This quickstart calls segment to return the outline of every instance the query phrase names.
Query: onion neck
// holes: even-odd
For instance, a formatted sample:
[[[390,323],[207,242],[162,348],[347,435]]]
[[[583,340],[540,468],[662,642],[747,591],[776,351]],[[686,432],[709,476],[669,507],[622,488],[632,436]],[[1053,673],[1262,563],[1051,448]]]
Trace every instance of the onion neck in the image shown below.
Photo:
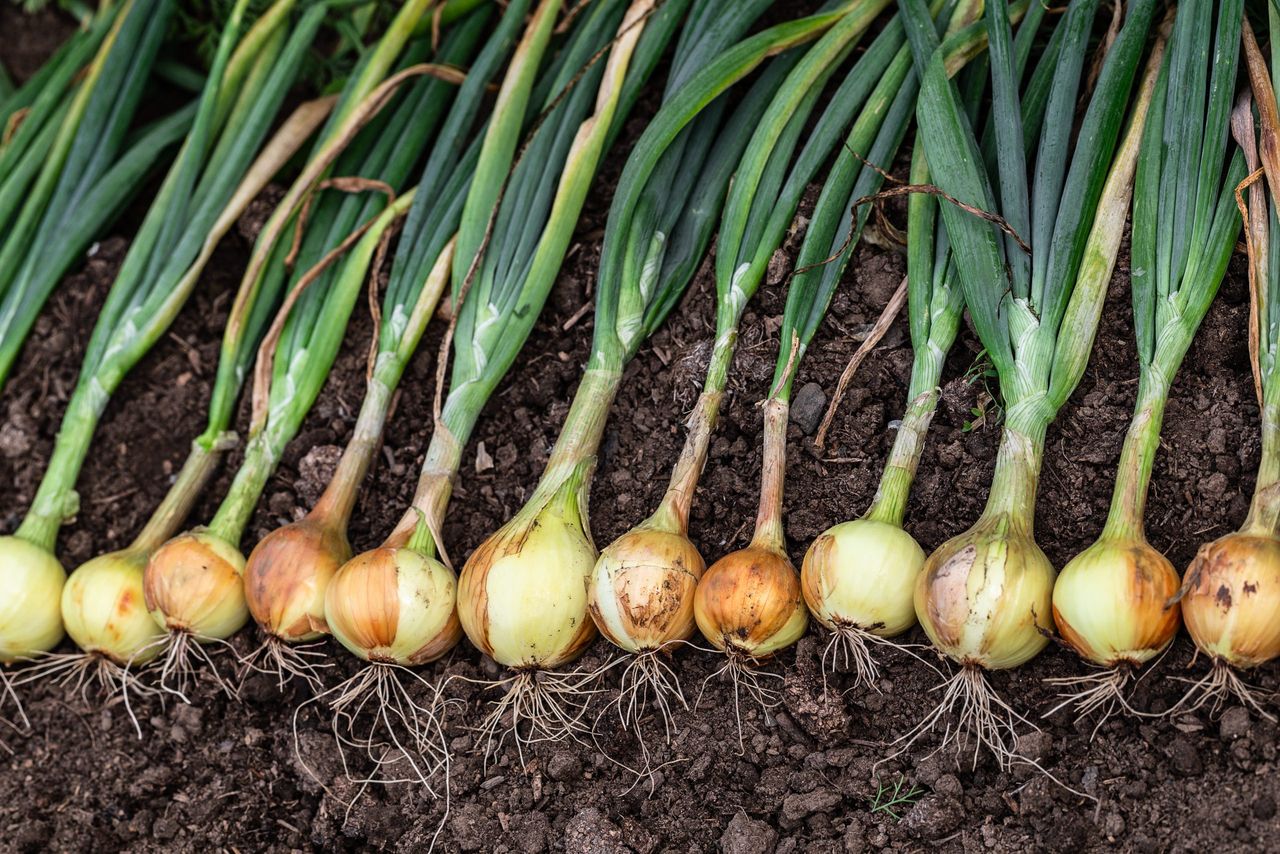
[[[903,416],[875,496],[864,518],[901,527],[905,516],[907,503],[931,421],[935,413],[940,394],[940,380],[946,356],[946,348],[938,347],[931,338],[926,347],[916,354],[909,390],[909,405]]]
[[[428,558],[435,558],[437,554],[447,557],[442,539],[443,520],[451,497],[453,482],[461,465],[463,446],[442,423],[437,423],[424,462],[412,504],[383,544],[389,548],[409,548]]]
[[[274,472],[279,459],[280,449],[275,447],[270,437],[270,431],[264,430],[253,435],[246,446],[245,457],[224,500],[207,528],[210,532],[237,547],[254,512],[267,482]]]
[[[58,532],[64,522],[75,516],[79,509],[79,497],[74,487],[91,444],[94,432],[111,393],[119,383],[119,376],[103,384],[95,374],[76,386],[60,426],[53,452],[30,509],[14,535],[53,554]]]
[[[1034,422],[1024,425],[1005,424],[996,461],[990,495],[977,525],[1005,523],[1009,534],[1027,536],[1033,535],[1035,505],[1039,474],[1043,455],[1047,422]]]
[[[370,378],[352,436],[345,448],[333,476],[309,516],[336,530],[346,530],[361,487],[369,471],[382,439],[383,431],[393,395],[403,371],[404,363],[391,353],[383,353],[378,356],[376,369]]]
[[[563,485],[570,481],[580,481],[584,491],[588,486],[611,406],[620,385],[622,374],[621,368],[589,366],[577,390],[564,425],[529,505],[541,505],[560,492]]]
[[[711,440],[719,420],[719,415],[738,338],[738,316],[732,317],[719,328],[713,347],[702,392],[687,422],[688,435],[674,469],[668,488],[654,514],[645,522],[644,526],[672,533],[687,534],[689,518],[698,483],[705,466]]]
[[[1109,514],[1100,539],[1124,542],[1145,542],[1145,510],[1155,455],[1158,449],[1164,412],[1171,382],[1168,374],[1153,365],[1143,370],[1140,380],[1135,411],[1124,440]]]
[[[1255,489],[1249,513],[1240,532],[1266,536],[1275,536],[1280,525],[1280,401],[1272,399],[1275,395],[1268,393],[1265,397],[1261,415],[1262,439],[1262,451]]]
[[[191,511],[217,466],[226,447],[225,443],[215,443],[210,449],[198,442],[193,442],[191,450],[175,481],[144,527],[127,550],[144,556],[149,554],[175,535]]]
[[[764,402],[763,449],[760,497],[754,533],[749,548],[765,549],[785,554],[785,536],[782,520],[782,508],[785,480],[789,402],[777,397],[772,397]]]

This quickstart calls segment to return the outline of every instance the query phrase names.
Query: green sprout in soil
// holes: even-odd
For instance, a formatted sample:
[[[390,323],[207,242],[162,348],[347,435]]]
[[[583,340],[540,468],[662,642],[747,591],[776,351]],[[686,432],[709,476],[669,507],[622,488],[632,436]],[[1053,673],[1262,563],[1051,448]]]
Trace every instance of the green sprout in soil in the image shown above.
[[[891,785],[879,784],[875,796],[870,799],[872,814],[881,813],[888,815],[896,822],[901,820],[900,810],[915,803],[926,793],[924,789],[914,784],[907,788],[907,780],[905,775],[899,775],[898,779]]]

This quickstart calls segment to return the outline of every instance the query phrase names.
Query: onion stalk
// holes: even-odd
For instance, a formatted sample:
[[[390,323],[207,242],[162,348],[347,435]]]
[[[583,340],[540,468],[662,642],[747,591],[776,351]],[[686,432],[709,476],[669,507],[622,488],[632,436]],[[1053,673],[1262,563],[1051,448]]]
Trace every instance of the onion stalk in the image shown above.
[[[94,20],[87,38],[79,40],[56,62],[45,93],[32,98],[31,111],[0,153],[0,323],[0,388],[4,384],[27,336],[49,294],[92,241],[121,211],[145,178],[192,127],[195,104],[141,128],[133,128],[174,3],[170,0],[128,0]],[[60,97],[55,90],[81,72],[84,77],[70,93]]]
[[[848,3],[830,5],[817,14],[775,26],[739,42],[701,70],[664,106],[636,146],[658,152],[690,121],[696,109],[779,53],[750,91],[740,110],[745,117],[753,99],[770,99],[737,166],[725,201],[717,252],[717,331],[704,388],[688,421],[689,433],[662,501],[652,515],[605,549],[596,564],[590,588],[602,629],[612,642],[638,656],[628,671],[637,677],[632,686],[637,692],[649,688],[661,708],[665,691],[678,694],[678,684],[663,678],[654,653],[693,635],[694,583],[706,564],[688,536],[689,514],[725,390],[742,312],[765,274],[769,258],[783,239],[805,188],[837,142],[843,124],[861,102],[856,91],[833,99],[834,108],[815,129],[792,171],[788,172],[792,154],[821,87],[884,5]],[[817,40],[838,26],[842,37],[820,54],[804,54],[791,49]],[[630,701],[619,697],[624,726],[628,724]],[[649,609],[665,617],[650,621]],[[647,563],[641,574],[631,568]]]
[[[29,511],[13,536],[0,539],[0,585],[4,585],[4,613],[0,620],[0,660],[10,661],[50,650],[62,636],[61,594],[65,575],[54,554],[55,538],[62,523],[76,514],[79,502],[74,485],[97,423],[111,395],[127,373],[166,330],[196,284],[217,243],[291,152],[271,146],[256,165],[253,161],[290,86],[321,16],[313,13],[311,28],[288,43],[280,21],[266,18],[241,41],[240,32],[245,2],[239,3],[227,29],[189,134],[132,244],[97,321],[46,472]],[[78,586],[68,599],[73,615],[93,623],[112,607],[95,588],[94,601],[76,604],[86,588]],[[117,666],[127,663],[105,643],[91,650]],[[187,471],[193,484],[208,475],[203,460]],[[179,514],[189,503],[188,497],[169,509],[170,516]],[[107,638],[113,627],[98,625]]]
[[[137,537],[126,548],[90,559],[71,574],[62,596],[62,616],[69,635],[85,654],[61,660],[68,670],[95,660],[102,674],[114,676],[118,687],[139,684],[128,677],[131,671],[153,660],[160,652],[165,635],[144,606],[143,573],[151,554],[179,530],[225,452],[236,445],[237,438],[231,429],[236,401],[249,363],[265,329],[265,317],[280,295],[259,291],[238,303],[226,326],[206,430],[193,441],[189,455],[165,497]],[[250,171],[254,177],[243,183],[240,193],[250,200],[259,190],[263,181],[276,173],[314,133],[333,105],[333,98],[324,98],[302,104],[274,135]],[[293,47],[279,61],[282,68],[300,68],[296,60],[321,23],[321,13],[317,10],[290,30]],[[274,15],[260,20],[258,28],[271,21]],[[288,12],[287,6],[277,6],[275,10]]]
[[[224,641],[242,627],[249,616],[242,578],[246,562],[238,546],[263,489],[321,389],[340,347],[352,308],[385,232],[412,205],[413,191],[396,196],[418,158],[419,149],[438,124],[445,105],[432,79],[422,75],[435,66],[413,65],[430,51],[430,39],[409,39],[419,19],[431,11],[431,0],[417,0],[402,6],[389,28],[349,78],[310,158],[260,233],[232,310],[234,316],[244,316],[243,303],[253,301],[250,324],[267,323],[272,301],[259,298],[262,293],[285,293],[284,303],[266,330],[254,364],[253,409],[245,456],[225,497],[209,525],[175,536],[153,553],[143,575],[147,609],[167,634],[162,684],[181,691],[191,671],[192,655],[207,659],[199,644]],[[315,680],[306,658],[288,654],[281,644],[269,643],[262,648],[277,673],[297,672]],[[303,229],[295,253],[284,236],[299,221]],[[332,188],[321,183],[330,174],[355,177]],[[236,369],[235,359],[224,356],[220,368]],[[315,195],[308,217],[300,212]],[[406,80],[416,78],[406,91],[397,91]]]
[[[868,645],[883,643],[915,626],[914,586],[926,556],[917,541],[902,528],[908,498],[928,429],[940,395],[940,381],[946,358],[957,335],[964,308],[964,297],[945,231],[938,227],[938,202],[935,196],[916,192],[908,199],[907,274],[909,325],[914,355],[906,408],[873,501],[862,518],[837,524],[818,536],[807,551],[801,569],[801,588],[811,614],[832,634],[824,656],[824,669],[841,661],[856,674],[855,684],[873,684],[878,677],[878,667]],[[942,49],[953,74],[986,45],[986,27],[974,20],[982,10],[974,3],[953,10]],[[1030,19],[1019,30],[1023,38],[1016,50],[1021,69],[1044,6],[1013,3],[1008,12],[1015,23],[1026,13]],[[912,155],[910,185],[923,187],[931,181],[923,141],[917,137]],[[974,73],[978,86],[971,86],[966,110],[972,117],[983,90],[979,67]],[[908,84],[919,90],[914,74]]]
[[[1054,569],[1033,538],[1035,496],[1047,428],[1078,382],[1088,358],[1122,231],[1117,225],[1128,205],[1150,90],[1140,93],[1123,144],[1119,141],[1155,3],[1135,0],[1107,55],[1073,146],[1072,128],[1097,2],[1073,0],[1058,25],[1057,47],[1045,72],[1053,79],[1043,113],[1025,124],[1010,22],[1003,4],[989,4],[986,13],[991,74],[994,157],[984,161],[922,2],[902,0],[908,33],[923,84],[916,118],[937,187],[961,203],[999,216],[1007,232],[948,201],[940,207],[974,326],[996,369],[1007,412],[986,509],[973,528],[941,545],[926,561],[915,587],[915,612],[935,648],[962,667],[949,683],[942,702],[906,740],[908,745],[939,721],[948,723],[944,744],[969,731],[1005,765],[1014,758],[1015,712],[992,690],[982,671],[1015,667],[1036,655],[1048,641]],[[1032,158],[1027,155],[1028,140],[1038,138]]]
[[[40,170],[40,159],[48,152],[78,90],[78,76],[86,71],[111,29],[119,7],[106,6],[83,27],[76,30],[22,86],[0,98],[0,188],[0,226],[8,225],[16,211],[11,200],[19,197]]]
[[[383,544],[348,561],[338,570],[326,597],[326,617],[336,637],[355,655],[373,665],[406,668],[431,662],[455,645],[462,635],[454,607],[456,582],[441,536],[444,515],[466,443],[483,406],[514,359],[546,297],[566,247],[554,212],[568,204],[571,213],[580,207],[599,152],[577,155],[566,142],[569,129],[583,122],[600,81],[599,72],[590,70],[570,89],[574,73],[612,32],[617,20],[580,22],[559,55],[546,60],[561,5],[544,0],[530,17],[508,67],[475,164],[476,177],[466,193],[453,252],[441,256],[454,285],[452,301],[458,324],[452,343],[457,356],[451,390],[438,414],[413,504]],[[510,38],[529,10],[529,0],[511,5],[503,19],[501,39]],[[518,160],[517,147],[532,115],[531,105],[544,107],[543,118]],[[544,258],[536,276],[508,281],[494,278],[499,270],[525,270],[538,257]],[[522,227],[542,240],[516,240]],[[488,315],[478,324],[479,300]],[[550,181],[563,173],[559,186],[552,191]],[[572,180],[580,166],[586,176]]]
[[[883,170],[874,164],[891,165],[914,110],[917,90],[911,57],[900,22],[895,21],[855,65],[844,82],[846,91],[857,84],[859,108],[817,202],[797,260],[780,331],[781,341],[770,393],[764,403],[764,427],[760,498],[753,537],[747,546],[715,562],[698,585],[694,603],[698,625],[704,637],[727,655],[724,669],[737,689],[742,682],[755,697],[767,702],[770,693],[761,686],[750,666],[795,643],[809,625],[800,576],[788,556],[782,516],[790,394],[799,366],[841,280],[871,209],[854,205],[855,200],[873,195],[883,183]],[[971,8],[948,9],[947,19],[959,28],[974,14]]]
[[[458,317],[450,393],[438,418],[413,505],[386,545],[410,549],[438,565],[435,550],[444,558],[440,534],[443,515],[465,443],[483,406],[528,336],[554,282],[593,177],[619,126],[688,9],[688,0],[655,6],[650,0],[601,3],[580,21],[547,75],[541,96],[550,110],[522,151],[500,199],[484,188],[469,200],[460,235],[454,274],[455,285],[473,280]],[[492,536],[467,563],[456,589],[458,624],[481,650],[506,664],[513,627],[491,618],[527,589],[518,577],[500,589],[485,587],[488,572],[520,555],[500,555]],[[518,735],[529,683],[517,678],[504,700],[480,727],[492,736],[506,707],[513,707]],[[572,528],[562,524],[547,528],[532,525],[523,544],[527,553],[551,548],[574,537]],[[618,292],[602,280],[597,296],[599,311],[628,322],[644,318],[644,309],[611,299]],[[590,629],[585,610],[585,568],[578,567],[579,633]],[[578,510],[557,498],[548,514],[570,524]],[[496,122],[490,132],[494,150],[511,150],[510,128],[500,132]],[[544,581],[540,598],[557,598],[559,581],[554,571]],[[543,2],[538,13],[554,16],[562,4]],[[451,570],[440,595],[455,594]],[[536,183],[550,190],[555,179],[554,195],[531,192]],[[552,626],[537,639],[551,642],[558,626]],[[528,616],[535,617],[541,603],[529,603]],[[485,242],[486,218],[492,225],[491,239]],[[600,426],[594,421],[582,427],[589,433]],[[496,562],[483,567],[486,553]],[[607,48],[607,60],[594,62]],[[625,333],[643,337],[637,329]]]
[[[479,143],[470,143],[489,82],[504,62],[523,17],[520,4],[504,13],[502,22],[474,63],[470,54],[489,20],[487,12],[472,15],[443,42],[439,59],[450,65],[471,64],[426,162],[390,274],[387,293],[381,307],[377,341],[371,350],[366,393],[350,440],[327,487],[315,507],[301,519],[267,534],[250,553],[245,569],[245,590],[248,609],[268,637],[285,644],[309,641],[329,632],[325,609],[326,588],[337,570],[353,556],[346,531],[358,492],[377,452],[396,388],[448,283],[454,238],[477,159]],[[451,93],[440,91],[429,97],[443,107]],[[429,81],[427,86],[442,90],[451,85],[441,81]]]
[[[1140,367],[1135,413],[1124,441],[1110,511],[1099,539],[1065,566],[1053,589],[1053,617],[1061,637],[1081,656],[1104,672],[1056,682],[1069,688],[1062,705],[1074,704],[1080,713],[1127,708],[1122,691],[1136,669],[1166,649],[1181,623],[1175,596],[1182,584],[1172,563],[1146,541],[1143,518],[1163,414],[1172,381],[1223,278],[1241,226],[1232,192],[1245,175],[1244,156],[1227,150],[1240,40],[1241,3],[1220,5],[1216,33],[1210,3],[1180,3],[1165,65],[1155,85],[1151,118],[1146,125],[1136,173],[1131,267],[1133,309]]]
[[[1251,175],[1236,188],[1236,198],[1245,221],[1250,290],[1249,351],[1260,410],[1262,439],[1261,459],[1249,513],[1240,529],[1201,546],[1186,573],[1180,593],[1183,618],[1197,649],[1211,660],[1210,672],[1195,683],[1175,708],[1198,708],[1210,702],[1215,710],[1232,697],[1270,718],[1239,674],[1280,656],[1280,603],[1275,595],[1280,588],[1280,513],[1276,485],[1280,480],[1280,390],[1276,315],[1280,260],[1276,236],[1280,171],[1276,143],[1280,135],[1280,120],[1270,70],[1247,19],[1243,21],[1245,57],[1253,103],[1243,96],[1232,118],[1232,128]],[[1215,40],[1228,40],[1233,29],[1238,37],[1243,18],[1239,2],[1220,9]],[[1267,4],[1272,69],[1280,58],[1280,16],[1273,4]],[[1197,29],[1188,26],[1198,44],[1208,37],[1205,10],[1196,15]],[[1191,17],[1191,6],[1179,13]],[[1257,129],[1252,110],[1257,105]]]

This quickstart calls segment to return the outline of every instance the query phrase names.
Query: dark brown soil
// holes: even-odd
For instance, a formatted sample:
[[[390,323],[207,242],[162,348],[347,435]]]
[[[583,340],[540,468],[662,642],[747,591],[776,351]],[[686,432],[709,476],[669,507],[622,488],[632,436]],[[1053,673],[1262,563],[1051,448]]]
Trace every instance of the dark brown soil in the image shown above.
[[[470,731],[493,696],[454,680],[461,707],[448,724],[453,756],[450,809],[415,785],[362,788],[346,780],[323,716],[310,706],[293,716],[306,694],[251,677],[239,705],[202,683],[188,705],[139,701],[140,741],[121,707],[46,686],[23,689],[33,734],[5,737],[14,753],[0,756],[0,851],[425,849],[443,820],[438,847],[450,851],[629,851],[826,852],[875,850],[1277,850],[1277,726],[1239,709],[1150,720],[1112,719],[1091,738],[1092,724],[1058,716],[1027,732],[1020,749],[1081,797],[1026,765],[1004,773],[985,755],[975,768],[923,741],[906,755],[877,765],[933,705],[937,675],[904,653],[885,653],[881,689],[838,693],[849,681],[836,675],[825,695],[818,659],[825,639],[812,634],[768,666],[783,700],[770,716],[744,702],[740,742],[729,687],[708,681],[697,709],[679,712],[670,746],[652,738],[657,773],[640,781],[621,764],[638,764],[637,746],[609,717],[601,720],[597,743],[534,746],[525,768],[510,747],[486,767]],[[129,540],[159,499],[203,420],[221,328],[249,243],[233,233],[173,330],[131,374],[108,408],[80,483],[83,510],[59,539],[60,556],[68,567]],[[1147,515],[1153,544],[1184,568],[1199,543],[1241,523],[1259,456],[1258,417],[1247,366],[1245,274],[1238,256],[1175,385]],[[563,328],[589,297],[609,194],[623,158],[615,153],[589,202],[565,271],[521,359],[487,409],[472,440],[444,533],[458,559],[511,514],[531,490],[561,423],[588,349],[590,320]],[[652,509],[683,437],[682,419],[696,395],[711,337],[713,283],[705,268],[682,305],[630,367],[605,440],[594,485],[592,523],[598,543],[609,543]],[[1137,387],[1125,263],[1116,272],[1091,366],[1050,435],[1038,505],[1037,538],[1058,567],[1094,539],[1104,519],[1120,443]],[[88,331],[127,243],[117,234],[51,300],[0,402],[0,532],[15,527],[44,468]],[[819,531],[866,509],[903,405],[911,354],[901,318],[856,377],[822,456],[798,427],[791,427],[787,512],[791,553],[796,560]],[[692,536],[711,559],[745,543],[755,508],[761,416],[755,403],[766,391],[785,297],[774,275],[747,313],[731,391],[695,508]],[[998,437],[994,408],[985,426],[965,430],[982,385],[962,379],[979,352],[973,335],[963,335],[950,358],[944,404],[934,424],[909,510],[908,527],[928,550],[969,526],[981,511]],[[244,546],[304,510],[323,484],[325,458],[349,436],[361,393],[369,318],[360,313],[330,383],[266,493]],[[359,505],[351,537],[357,550],[376,544],[407,503],[428,440],[438,330],[434,330],[408,374],[382,456]],[[830,394],[842,367],[904,273],[899,255],[864,245],[799,376]],[[1053,647],[1024,668],[991,677],[1001,694],[1032,719],[1051,706],[1054,692],[1043,680],[1087,672],[1073,654]],[[1205,672],[1184,637],[1138,687],[1136,705],[1159,712],[1181,695],[1175,677]],[[465,642],[422,676],[492,679],[499,670]],[[686,651],[674,663],[692,701],[719,661]],[[902,783],[921,792],[897,807],[876,809],[877,790]],[[194,515],[207,521],[237,462],[235,454]],[[333,643],[328,685],[355,672],[355,662]],[[613,658],[614,648],[598,640],[580,664],[592,669]],[[1249,677],[1270,691],[1280,680],[1269,665]],[[481,442],[495,466],[478,474],[473,465]],[[603,708],[617,682],[613,671],[596,703]],[[235,643],[244,652],[257,642],[247,630]],[[0,6],[0,31],[15,18]]]

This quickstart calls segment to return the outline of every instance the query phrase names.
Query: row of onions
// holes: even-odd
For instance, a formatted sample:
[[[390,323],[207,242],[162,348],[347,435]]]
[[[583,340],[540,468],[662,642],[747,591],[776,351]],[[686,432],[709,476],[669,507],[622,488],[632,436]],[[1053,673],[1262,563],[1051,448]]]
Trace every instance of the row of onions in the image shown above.
[[[646,710],[685,701],[669,656],[698,633],[725,657],[722,673],[767,704],[757,665],[799,640],[813,615],[830,635],[828,667],[842,661],[860,683],[878,680],[876,649],[919,624],[937,651],[957,665],[937,707],[905,741],[945,723],[944,744],[970,733],[1003,763],[1015,759],[1019,715],[984,674],[1025,664],[1057,634],[1099,672],[1066,682],[1063,706],[1124,711],[1133,674],[1167,648],[1183,619],[1213,668],[1183,702],[1256,701],[1237,672],[1280,655],[1271,585],[1280,579],[1275,500],[1280,409],[1275,327],[1280,109],[1242,0],[1188,0],[1160,21],[1155,0],[1131,0],[1090,70],[1099,2],[1071,0],[1051,28],[1044,3],[907,0],[876,30],[890,0],[832,0],[814,14],[746,34],[771,3],[747,0],[727,16],[715,0],[597,0],[582,8],[556,0],[405,2],[336,94],[277,115],[327,17],[347,4],[277,0],[249,26],[247,0],[236,0],[196,105],[127,134],[172,3],[132,0],[96,15],[29,85],[0,95],[7,132],[0,158],[0,272],[1,328],[0,383],[48,293],[162,151],[182,141],[101,311],[46,474],[23,524],[0,542],[0,663],[38,660],[20,679],[91,671],[112,688],[186,692],[198,659],[230,691],[208,650],[255,620],[264,640],[243,667],[306,682],[331,715],[339,742],[408,762],[420,782],[448,759],[440,720],[449,692],[417,671],[467,639],[508,671],[481,726],[489,748],[587,732],[587,700],[603,671],[574,666],[598,631],[621,651],[620,722],[637,730]],[[817,537],[796,571],[782,525],[791,389],[915,118],[907,202],[906,290],[913,361],[906,408],[871,507]],[[305,150],[287,191],[260,232],[230,312],[205,429],[159,507],[131,545],[65,573],[53,553],[59,527],[79,509],[74,485],[111,392],[172,324],[221,238],[265,185]],[[609,210],[595,287],[591,353],[545,469],[524,505],[455,571],[444,540],[444,516],[475,424],[531,334],[564,260],[593,179],[642,89],[674,41],[658,108],[626,160]],[[1244,214],[1250,263],[1250,349],[1263,421],[1263,463],[1245,527],[1203,548],[1184,578],[1144,538],[1144,510],[1170,387],[1226,272]],[[716,329],[704,383],[667,490],[650,517],[598,552],[587,508],[598,451],[628,365],[680,301],[715,237]],[[1056,573],[1032,535],[1045,435],[1085,371],[1132,207],[1131,283],[1140,382],[1106,523],[1097,542]],[[744,313],[823,167],[828,167],[787,285],[775,367],[764,398],[759,506],[749,544],[709,564],[688,536],[692,503],[724,400]],[[966,310],[997,377],[1005,413],[988,503],[975,526],[927,555],[902,526],[948,356]],[[243,555],[240,543],[263,491],[325,384],[365,286],[374,323],[364,400],[334,475],[314,508]],[[354,555],[347,530],[410,360],[439,308],[449,323],[440,352],[432,433],[413,502],[380,547]],[[252,411],[241,463],[209,524],[178,534],[235,437],[236,402],[248,384]],[[318,669],[327,654],[307,644],[330,634],[365,663],[351,679],[326,690]],[[57,229],[71,229],[56,269],[30,260]],[[1253,97],[1235,104],[1237,67],[1243,53]],[[52,656],[65,628],[81,652]],[[157,659],[155,688],[136,673]]]

